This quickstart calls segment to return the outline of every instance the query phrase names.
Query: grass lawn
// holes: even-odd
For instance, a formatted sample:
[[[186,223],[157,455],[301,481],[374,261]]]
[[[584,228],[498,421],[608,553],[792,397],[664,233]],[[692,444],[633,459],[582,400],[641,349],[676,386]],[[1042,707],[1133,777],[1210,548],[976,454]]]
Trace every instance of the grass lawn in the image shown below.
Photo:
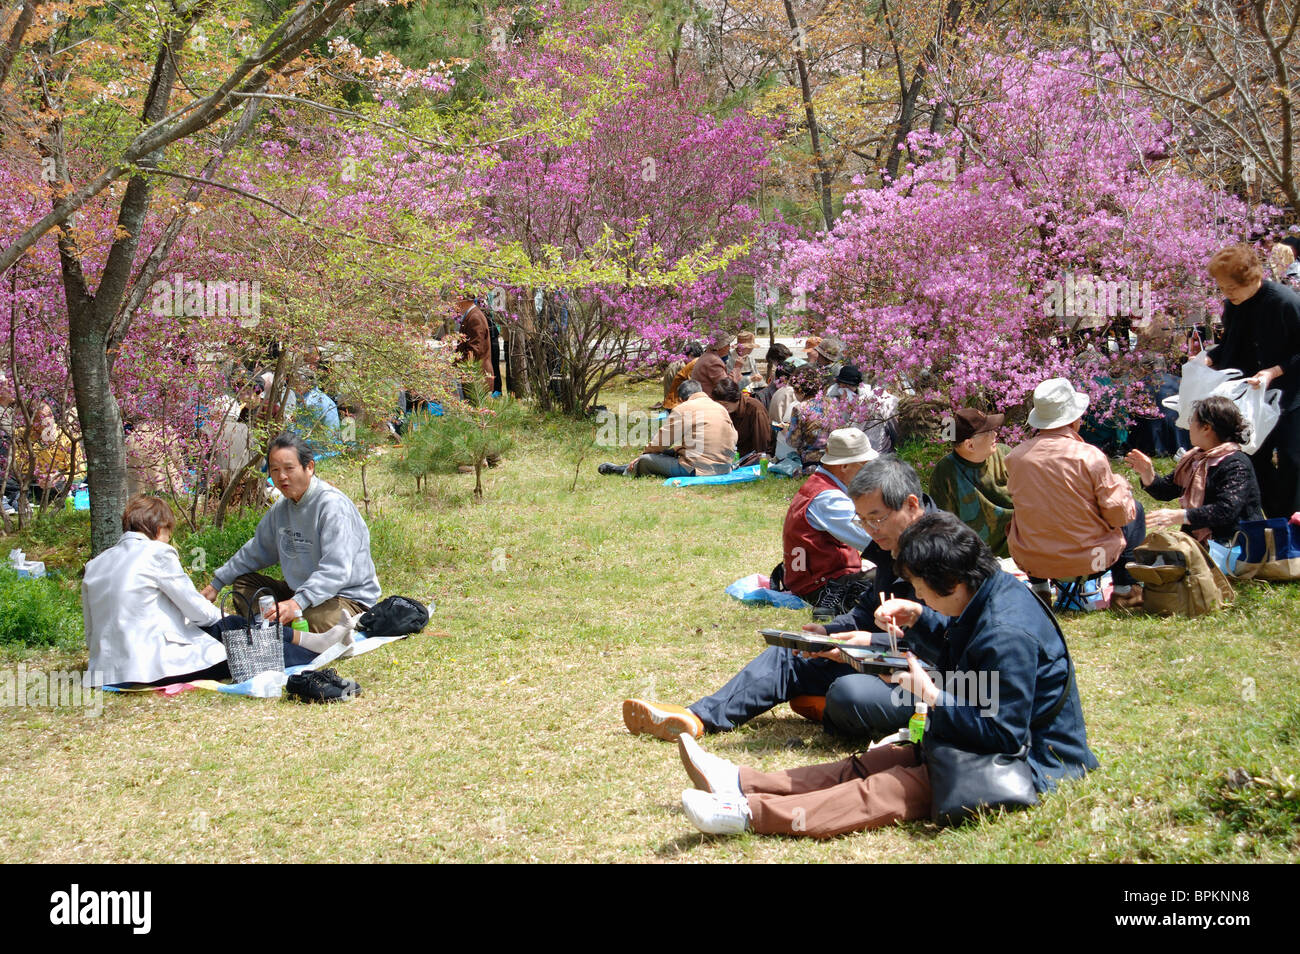
[[[795,483],[776,478],[757,484],[670,490],[657,481],[598,477],[595,464],[632,455],[594,451],[583,460],[574,491],[574,429],[540,423],[524,435],[504,465],[486,475],[486,502],[471,499],[472,476],[434,477],[424,494],[382,462],[369,467],[372,540],[384,590],[438,603],[427,632],[338,667],[365,688],[354,704],[314,707],[204,693],[108,695],[100,717],[65,708],[0,708],[0,861],[1151,861],[1300,861],[1300,692],[1300,586],[1244,584],[1233,608],[1200,621],[1070,615],[1063,623],[1076,664],[1091,745],[1103,764],[1086,779],[1066,785],[1036,810],[947,831],[919,823],[822,842],[755,836],[721,839],[700,836],[681,814],[679,794],[688,783],[673,745],[625,732],[620,701],[633,694],[686,704],[718,687],[763,647],[757,628],[806,622],[808,613],[746,607],[724,596],[723,586],[780,560],[780,523]],[[839,758],[853,751],[783,707],[732,733],[707,739],[708,750],[767,770]],[[85,516],[58,516],[26,544],[30,554],[75,573],[84,557]],[[0,647],[2,668],[84,669],[86,651]],[[320,474],[360,499],[357,466],[323,463]],[[607,405],[647,406],[653,386],[604,395]],[[1236,769],[1265,781],[1228,785]]]

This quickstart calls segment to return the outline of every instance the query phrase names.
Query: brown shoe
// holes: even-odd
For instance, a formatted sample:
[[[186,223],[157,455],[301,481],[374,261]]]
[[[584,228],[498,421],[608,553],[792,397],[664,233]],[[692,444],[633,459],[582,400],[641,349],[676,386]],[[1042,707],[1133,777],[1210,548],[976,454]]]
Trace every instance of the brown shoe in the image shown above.
[[[1144,601],[1144,592],[1142,587],[1134,584],[1127,595],[1112,594],[1109,605],[1111,609],[1127,610],[1131,611],[1143,609]]]
[[[623,718],[628,730],[634,735],[649,734],[666,741],[675,741],[679,735],[686,733],[697,739],[703,736],[704,727],[700,719],[688,709],[673,704],[651,703],[637,699],[630,699],[623,702]]]

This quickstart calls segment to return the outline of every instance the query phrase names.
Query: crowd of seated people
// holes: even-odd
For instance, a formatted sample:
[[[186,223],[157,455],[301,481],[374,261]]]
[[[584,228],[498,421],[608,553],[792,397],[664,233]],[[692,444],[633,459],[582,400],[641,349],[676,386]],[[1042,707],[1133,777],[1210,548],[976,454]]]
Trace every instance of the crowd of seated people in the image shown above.
[[[1145,513],[1124,476],[1113,471],[1105,454],[1080,436],[1090,399],[1065,378],[1046,379],[1034,389],[1026,424],[1032,433],[1012,450],[997,442],[1005,414],[966,407],[952,409],[949,452],[928,476],[929,495],[912,466],[880,450],[856,427],[822,433],[823,400],[866,399],[862,377],[833,338],[810,347],[809,363],[799,368],[781,353],[755,406],[766,405],[777,438],[776,455],[795,459],[809,477],[793,493],[782,531],[782,561],[772,573],[772,587],[797,594],[815,609],[807,633],[841,637],[845,646],[868,646],[881,631],[902,631],[913,662],[889,681],[857,671],[837,649],[811,653],[770,646],[717,690],[686,706],[650,698],[625,699],[622,714],[629,732],[676,741],[693,788],[683,793],[683,810],[695,826],[708,833],[760,832],[826,837],[929,815],[931,794],[925,760],[917,746],[884,746],[840,762],[765,774],[706,753],[694,740],[733,729],[785,702],[834,734],[877,742],[900,731],[923,702],[932,707],[927,729],[939,741],[981,752],[1027,753],[1035,788],[1042,793],[1095,767],[1064,639],[1051,611],[1053,583],[1110,573],[1112,609],[1127,611],[1143,606],[1142,588],[1126,569],[1150,527],[1180,526],[1201,540],[1228,540],[1241,521],[1261,517],[1259,485],[1241,447],[1248,438],[1248,425],[1230,400],[1212,397],[1194,407],[1190,450],[1169,476],[1157,477],[1150,458],[1136,450],[1127,459],[1154,498],[1179,501],[1180,508]],[[966,676],[995,671],[1012,692],[1012,711],[988,719],[950,696],[921,666]],[[721,380],[713,394],[740,422],[741,390],[731,380]],[[1017,568],[1030,585],[1008,573]]]
[[[793,488],[782,526],[782,558],[772,583],[803,598],[815,613],[806,633],[840,637],[844,647],[870,646],[882,630],[903,638],[910,665],[887,680],[855,670],[839,648],[810,653],[770,646],[720,688],[686,707],[653,699],[625,699],[622,716],[629,731],[676,742],[693,787],[682,794],[683,812],[701,831],[774,833],[825,837],[928,816],[933,794],[922,748],[882,745],[852,759],[776,772],[758,772],[709,754],[694,740],[729,731],[787,701],[837,735],[877,742],[905,727],[922,704],[929,707],[928,738],[975,752],[1025,757],[1037,792],[1096,768],[1065,640],[1050,610],[1052,581],[1110,573],[1114,609],[1141,608],[1143,592],[1126,568],[1149,527],[1181,527],[1201,540],[1229,541],[1239,522],[1263,516],[1255,462],[1241,451],[1249,426],[1230,400],[1205,399],[1192,408],[1191,449],[1164,478],[1140,450],[1126,458],[1151,496],[1181,504],[1147,514],[1103,453],[1080,435],[1091,399],[1063,377],[1036,386],[1026,424],[1034,433],[1012,450],[997,444],[1005,414],[964,407],[952,409],[951,452],[937,463],[926,484],[912,466],[877,446],[892,447],[892,434],[826,425],[827,401],[877,401],[896,413],[898,400],[866,383],[837,337],[810,341],[807,364],[795,366],[788,348],[769,349],[766,382],[753,361],[753,335],[715,334],[696,356],[665,373],[667,417],[649,443],[626,465],[601,464],[602,474],[715,477],[763,453],[793,460],[808,478]],[[174,520],[157,498],[134,497],[123,518],[124,536],[116,547],[87,564],[83,591],[91,669],[103,683],[160,682],[222,673],[224,620],[213,602],[226,585],[247,596],[259,587],[273,590],[279,623],[306,615],[311,632],[286,631],[286,659],[306,659],[333,643],[380,594],[365,527],[351,502],[315,476],[311,450],[299,436],[284,434],[271,444],[270,472],[284,498],[264,517],[255,536],[198,591],[184,574],[169,540]],[[303,374],[294,374],[284,410],[296,423],[338,428],[338,406]],[[997,675],[1003,700],[992,715],[954,695],[925,668],[960,678]],[[1018,581],[998,558],[1014,560],[1031,585]],[[285,570],[282,582],[259,573],[275,561]],[[1257,371],[1264,386],[1283,375]]]

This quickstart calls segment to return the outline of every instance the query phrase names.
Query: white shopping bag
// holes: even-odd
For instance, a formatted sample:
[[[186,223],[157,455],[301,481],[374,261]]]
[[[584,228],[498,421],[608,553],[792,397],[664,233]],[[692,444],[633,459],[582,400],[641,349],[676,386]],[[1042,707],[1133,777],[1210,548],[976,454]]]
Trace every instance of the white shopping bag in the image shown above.
[[[1266,390],[1261,387],[1253,387],[1245,381],[1229,381],[1216,388],[1215,395],[1226,397],[1234,403],[1251,428],[1249,442],[1242,445],[1242,451],[1248,455],[1253,455],[1267,438],[1277,423],[1281,413],[1280,408],[1281,393],[1279,389]]]
[[[1197,401],[1214,395],[1219,387],[1242,377],[1242,371],[1230,368],[1222,370],[1208,367],[1200,361],[1195,359],[1189,361],[1182,366],[1179,394],[1165,399],[1162,403],[1165,408],[1178,411],[1178,417],[1175,423],[1178,428],[1186,429],[1190,428],[1190,417],[1193,404]]]

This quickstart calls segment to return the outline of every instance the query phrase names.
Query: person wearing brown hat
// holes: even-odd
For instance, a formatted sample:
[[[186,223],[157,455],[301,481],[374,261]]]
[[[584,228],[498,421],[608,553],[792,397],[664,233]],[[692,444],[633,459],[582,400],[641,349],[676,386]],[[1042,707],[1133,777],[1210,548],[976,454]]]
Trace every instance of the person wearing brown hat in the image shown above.
[[[761,377],[757,373],[757,365],[753,354],[756,343],[754,333],[747,331],[742,331],[736,336],[735,349],[728,359],[727,364],[729,370],[738,369],[739,373],[738,382],[742,389],[747,388],[757,378],[761,384]]]
[[[997,444],[997,430],[1004,422],[1004,414],[988,414],[973,408],[959,408],[946,423],[952,425],[953,451],[936,464],[929,483],[929,491],[937,506],[956,515],[977,533],[997,557],[1009,557],[1007,537],[1013,514],[1013,501],[1009,490],[1005,459],[1006,447]]]
[[[699,383],[705,395],[711,395],[718,382],[725,378],[740,382],[741,372],[739,366],[729,367],[727,362],[731,352],[731,336],[724,332],[715,334],[711,339],[707,350],[695,362],[690,379]]]

